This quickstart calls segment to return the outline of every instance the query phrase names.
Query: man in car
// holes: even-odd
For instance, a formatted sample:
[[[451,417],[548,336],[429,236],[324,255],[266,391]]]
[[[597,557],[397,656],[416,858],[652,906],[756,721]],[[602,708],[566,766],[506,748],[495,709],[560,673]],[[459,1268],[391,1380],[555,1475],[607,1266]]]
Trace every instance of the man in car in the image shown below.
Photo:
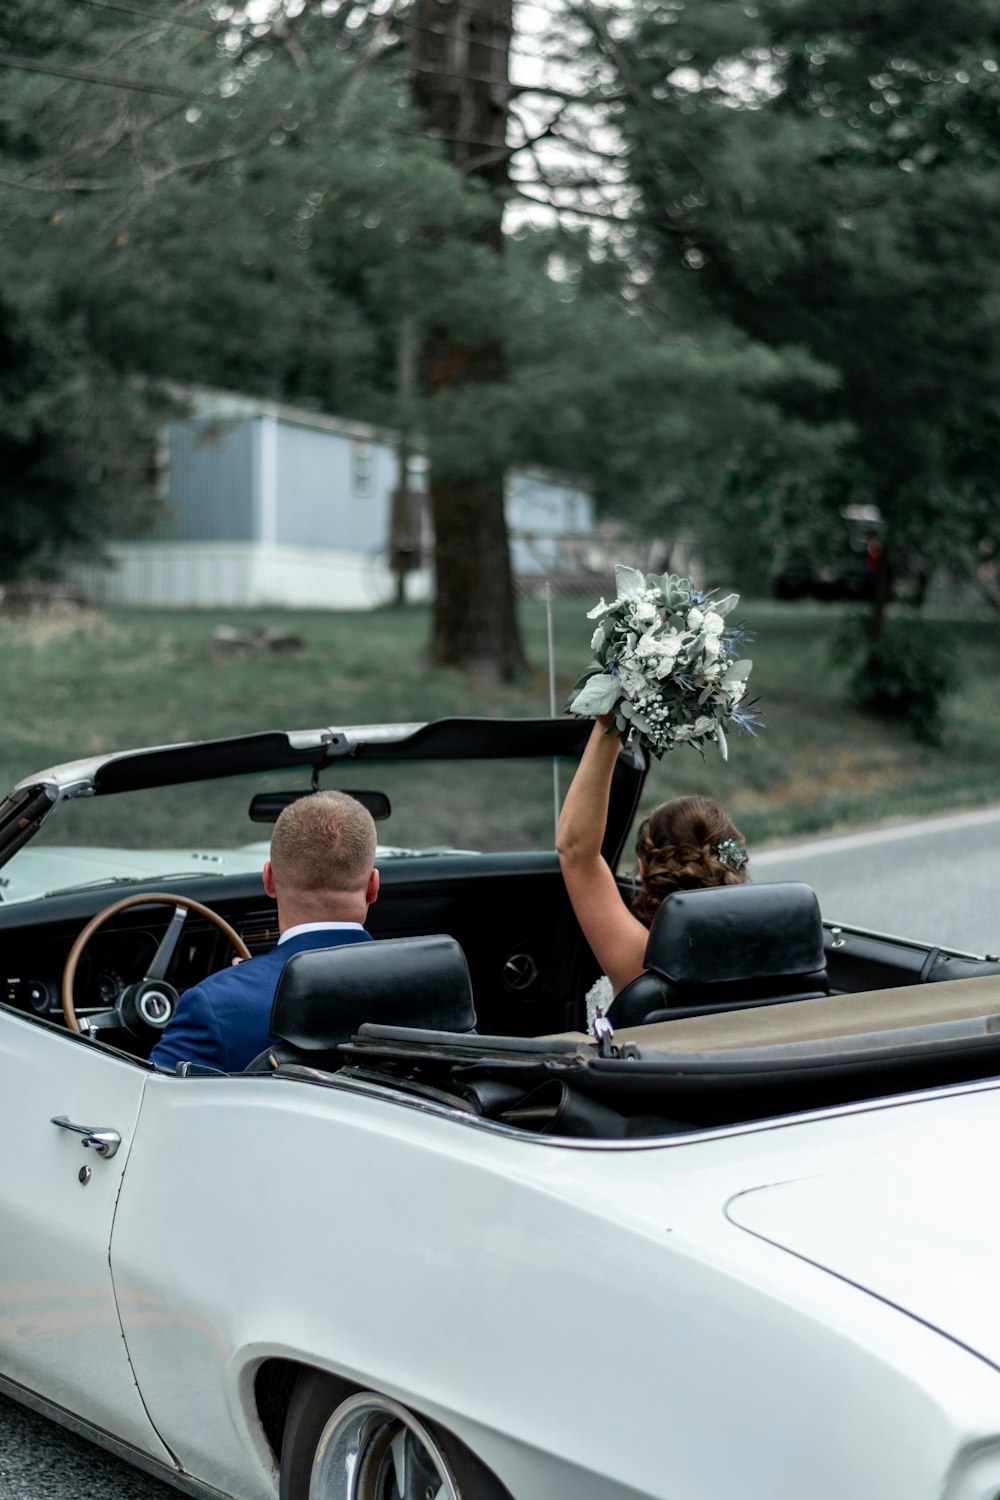
[[[374,868],[376,833],[371,815],[359,802],[342,792],[326,791],[304,796],[283,810],[275,824],[268,858],[263,867],[263,888],[277,903],[279,937],[277,945],[269,952],[215,973],[180,995],[175,1012],[150,1056],[155,1065],[172,1070],[183,1060],[211,1066],[226,1072],[239,1072],[272,1042],[268,1024],[277,981],[288,958],[304,949],[372,941],[363,924],[379,890],[379,872]]]

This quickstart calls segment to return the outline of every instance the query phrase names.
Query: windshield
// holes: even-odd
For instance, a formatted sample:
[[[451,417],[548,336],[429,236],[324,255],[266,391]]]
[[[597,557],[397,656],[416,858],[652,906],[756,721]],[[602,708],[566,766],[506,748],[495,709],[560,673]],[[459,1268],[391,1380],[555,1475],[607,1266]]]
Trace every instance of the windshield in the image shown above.
[[[262,792],[310,790],[310,771],[274,771],[65,801],[52,814],[31,843],[17,852],[0,872],[0,900],[10,902],[97,884],[120,884],[184,875],[256,873],[267,854],[272,825],[250,821],[251,798]],[[389,796],[391,816],[377,823],[380,861],[461,850],[482,853],[554,847],[555,778],[561,795],[569,784],[575,762],[530,759],[341,763],[320,773],[320,789],[379,791]]]

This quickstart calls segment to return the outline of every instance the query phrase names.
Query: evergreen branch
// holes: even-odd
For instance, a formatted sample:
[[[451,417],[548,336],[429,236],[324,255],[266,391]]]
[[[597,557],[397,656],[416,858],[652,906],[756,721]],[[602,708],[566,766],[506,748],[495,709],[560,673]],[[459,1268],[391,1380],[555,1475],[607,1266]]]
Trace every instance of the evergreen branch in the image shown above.
[[[45,180],[40,181],[14,177],[0,170],[0,184],[7,187],[41,193],[64,192],[80,192],[117,191],[121,185],[116,182],[82,179]]]
[[[158,84],[151,81],[107,75],[87,69],[0,53],[0,67],[31,71],[56,77],[121,89],[131,92],[149,93],[193,101],[202,97],[168,84]]]
[[[394,0],[388,10],[379,16],[370,39],[349,83],[335,115],[335,124],[338,129],[343,129],[365,74],[369,69],[382,48],[384,39],[394,15],[396,5],[403,0]]]

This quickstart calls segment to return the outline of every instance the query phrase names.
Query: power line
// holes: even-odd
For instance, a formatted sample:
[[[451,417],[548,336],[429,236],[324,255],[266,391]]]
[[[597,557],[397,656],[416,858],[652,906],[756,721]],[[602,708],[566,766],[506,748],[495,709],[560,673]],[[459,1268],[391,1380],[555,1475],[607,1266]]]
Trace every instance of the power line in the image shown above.
[[[225,33],[233,29],[229,23],[211,25],[178,14],[169,15],[149,11],[133,0],[76,0],[76,3],[87,4],[97,9],[116,10],[159,25],[186,26],[208,37]],[[499,42],[486,38],[476,38],[472,45],[479,48],[504,53],[515,63],[520,59],[529,59],[542,62],[551,61],[549,55],[542,51],[527,48],[524,44],[526,39],[514,29],[507,42]],[[390,14],[391,24],[453,40],[456,34],[451,28],[419,22],[407,17]]]
[[[77,0],[77,3],[88,4],[97,9],[116,10],[159,25],[185,26],[198,31],[206,36],[215,35],[231,29],[228,25],[208,24],[180,15],[169,16],[148,11],[131,0]]]
[[[229,23],[217,24],[207,24],[178,14],[170,15],[148,11],[134,0],[76,0],[76,3],[88,4],[97,9],[117,10],[157,24],[185,26],[198,31],[207,36],[224,33],[233,29]],[[532,52],[522,46],[524,39],[514,30],[508,43],[500,43],[484,38],[476,38],[474,45],[487,49],[507,52],[512,49],[518,55],[534,57],[539,60],[545,60],[544,52]],[[452,29],[416,21],[408,17],[392,14],[387,17],[392,24],[447,38],[453,38],[455,34]]]
[[[211,96],[196,94],[173,85],[100,72],[64,64],[0,53],[0,66],[128,91],[201,102],[211,102]],[[157,15],[130,0],[76,0],[99,9],[115,9],[154,23],[184,25],[208,35],[230,29],[225,26],[209,28],[185,17]],[[501,81],[490,76],[461,70],[438,69],[428,64],[416,64],[412,71],[492,83]],[[530,55],[518,50],[516,35],[512,43],[477,37],[475,46],[503,52],[516,62],[518,56]],[[411,29],[453,39],[455,33],[449,28],[425,24],[395,15],[393,21]],[[518,93],[545,92],[545,86],[512,85]],[[468,144],[496,144],[470,138]]]
[[[108,75],[80,68],[0,53],[0,66],[37,72],[42,74],[123,89],[127,91],[157,94],[175,98],[204,101],[205,96],[197,95],[168,84],[160,84],[117,76]]]

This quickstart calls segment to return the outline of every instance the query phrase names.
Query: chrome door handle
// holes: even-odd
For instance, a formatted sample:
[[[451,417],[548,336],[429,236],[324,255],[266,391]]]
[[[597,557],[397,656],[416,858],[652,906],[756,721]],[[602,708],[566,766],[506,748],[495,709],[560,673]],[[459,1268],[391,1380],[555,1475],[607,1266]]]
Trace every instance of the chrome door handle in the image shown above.
[[[115,1155],[121,1143],[121,1136],[116,1130],[106,1127],[92,1127],[72,1122],[66,1115],[51,1118],[51,1123],[61,1128],[80,1134],[83,1138],[81,1145],[85,1147],[93,1147],[97,1154],[105,1158],[110,1158]]]

